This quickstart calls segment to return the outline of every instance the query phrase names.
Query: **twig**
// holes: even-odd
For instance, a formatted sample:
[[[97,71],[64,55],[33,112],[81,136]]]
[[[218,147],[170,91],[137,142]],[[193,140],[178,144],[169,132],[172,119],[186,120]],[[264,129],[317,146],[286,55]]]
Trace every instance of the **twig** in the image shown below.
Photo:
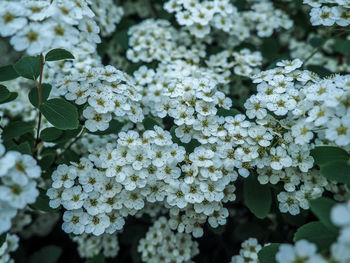
[[[326,43],[330,38],[333,32],[335,32],[336,28],[334,27],[330,29],[329,29],[328,33],[326,37],[322,43],[322,44],[318,46],[318,47],[314,49],[312,53],[304,60],[303,65],[307,65],[305,64],[317,53],[323,48]],[[337,36],[340,34],[335,35]]]
[[[39,83],[36,83],[36,84],[38,91],[38,95],[39,105],[41,105],[42,101],[42,80],[44,64],[45,64],[44,61],[42,53],[40,55],[41,66],[39,79]],[[39,144],[40,139],[39,138],[41,123],[42,115],[39,109],[38,120],[38,122],[36,138],[35,149],[36,149],[34,153],[35,155],[37,148],[37,147]]]
[[[85,129],[83,128],[79,135],[79,136],[76,137],[62,152],[56,156],[55,161],[55,162],[60,158],[61,158],[63,154],[73,146],[76,142],[82,138],[84,133],[85,133]]]
[[[152,16],[154,16],[156,19],[158,16],[158,12],[154,5],[154,1],[153,0],[149,0],[148,2],[149,4]]]

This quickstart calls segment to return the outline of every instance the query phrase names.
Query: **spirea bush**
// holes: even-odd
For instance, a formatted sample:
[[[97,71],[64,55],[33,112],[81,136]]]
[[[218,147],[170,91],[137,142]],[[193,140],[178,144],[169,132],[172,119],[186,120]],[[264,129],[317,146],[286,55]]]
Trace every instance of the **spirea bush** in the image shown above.
[[[62,0],[0,0],[0,263],[74,262],[99,263],[118,262],[131,263],[350,263],[350,0]]]

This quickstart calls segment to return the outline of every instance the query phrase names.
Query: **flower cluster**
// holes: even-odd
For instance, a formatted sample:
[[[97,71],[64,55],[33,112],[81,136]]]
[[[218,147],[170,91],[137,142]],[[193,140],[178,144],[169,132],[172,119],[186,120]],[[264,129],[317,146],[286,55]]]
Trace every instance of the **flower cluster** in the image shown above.
[[[242,41],[250,37],[250,31],[256,30],[259,37],[267,37],[272,35],[273,31],[282,27],[286,29],[291,27],[293,23],[283,11],[274,8],[272,3],[268,0],[252,4],[249,11],[240,11],[228,0],[201,1],[195,0],[169,0],[164,5],[164,9],[170,13],[174,13],[179,24],[188,28],[190,33],[198,38],[202,38],[210,34],[212,28],[218,30],[222,31],[236,38],[236,41]]]
[[[230,52],[227,50],[221,52],[210,56],[206,63],[208,67],[212,69],[216,72],[224,75],[226,79],[229,77],[227,71],[232,68],[235,75],[249,77],[259,72],[259,66],[261,66],[263,58],[259,51],[252,52],[250,49],[244,48],[237,52]]]
[[[51,207],[58,207],[61,203],[65,209],[63,229],[69,233],[80,234],[84,232],[99,235],[105,232],[111,233],[122,228],[124,223],[122,218],[129,214],[133,215],[144,208],[146,201],[150,203],[160,202],[171,209],[171,227],[198,236],[204,234],[200,224],[205,223],[207,218],[211,226],[216,227],[225,223],[228,215],[227,209],[223,207],[222,202],[227,202],[235,198],[234,192],[235,188],[230,182],[236,180],[237,176],[230,163],[218,165],[214,163],[219,161],[221,156],[208,147],[198,147],[186,158],[184,147],[174,144],[169,132],[155,125],[154,130],[145,131],[141,137],[136,131],[120,132],[117,142],[107,144],[105,148],[93,148],[88,158],[83,157],[78,164],[74,164],[70,166],[62,165],[52,174],[53,181],[52,188],[47,192],[51,199],[50,203]],[[226,149],[224,155],[229,153]]]
[[[139,102],[142,98],[139,87],[135,86],[131,78],[125,73],[118,70],[112,66],[107,66],[103,67],[95,67],[88,71],[83,73],[66,76],[58,86],[58,89],[61,95],[64,95],[67,100],[73,101],[78,105],[86,105],[82,115],[86,119],[85,126],[88,130],[93,132],[106,130],[109,126],[109,123],[115,115],[120,120],[129,120],[135,123],[142,121],[144,117]]]
[[[216,136],[219,125],[219,117],[216,115],[217,111],[217,106],[228,110],[232,104],[230,99],[226,97],[224,93],[219,91],[217,85],[226,81],[222,79],[215,80],[209,77],[219,75],[207,69],[207,75],[198,73],[198,67],[186,64],[181,61],[175,63],[169,64],[160,64],[156,72],[145,67],[141,67],[134,75],[136,82],[144,86],[142,103],[144,104],[144,108],[149,111],[154,116],[161,118],[168,116],[174,118],[174,122],[178,127],[175,131],[177,136],[183,143],[188,143],[193,137],[200,141],[205,140],[212,136]]]
[[[257,239],[253,238],[249,238],[249,239],[245,241],[241,244],[241,248],[238,255],[233,256],[231,260],[231,263],[241,263],[246,262],[253,263],[257,263],[259,262],[258,257],[258,253],[261,249],[263,247],[259,244]]]
[[[141,253],[142,261],[147,263],[150,262],[170,262],[187,263],[194,262],[190,260],[199,253],[198,246],[197,242],[192,241],[190,234],[180,233],[175,233],[170,229],[168,220],[164,217],[159,217],[149,229],[146,234],[145,238],[140,239],[138,246],[138,252]]]
[[[92,11],[93,11],[95,15],[93,18],[100,28],[101,32],[101,36],[105,37],[111,35],[116,30],[116,26],[121,20],[123,16],[124,12],[123,8],[119,6],[116,5],[113,0],[105,0],[103,1],[93,0],[91,1],[90,2],[90,7]]]
[[[306,240],[300,240],[295,243],[295,245],[287,244],[283,244],[279,246],[279,249],[276,255],[276,259],[277,263],[292,263],[300,261],[303,262],[309,262],[326,263],[326,262],[318,252],[317,254],[317,248],[315,244],[311,243]],[[344,261],[339,261],[342,262],[346,262]]]
[[[189,33],[183,30],[176,30],[169,21],[158,19],[159,20],[151,19],[147,19],[139,24],[132,26],[128,31],[129,37],[129,44],[131,48],[127,52],[127,58],[133,62],[149,62],[156,60],[164,62],[184,58],[188,59],[192,58],[192,60],[198,63],[200,57],[205,57],[205,46],[198,40],[191,41]]]
[[[330,251],[330,256],[326,257],[320,253],[318,253],[316,245],[306,240],[301,240],[297,241],[294,245],[288,244],[283,244],[279,246],[279,249],[275,257],[277,262],[278,263],[292,263],[301,261],[302,262],[315,262],[320,263],[333,262],[346,263],[350,261],[350,238],[349,234],[350,224],[350,203],[349,201],[346,203],[337,205],[332,208],[330,216],[331,220],[336,226],[340,228],[339,235],[337,241],[331,244]]]
[[[35,55],[50,49],[59,47],[68,49],[84,41],[95,43],[99,43],[101,40],[99,35],[100,28],[94,19],[95,14],[91,9],[89,5],[90,1],[82,0],[73,1],[65,0],[47,1],[49,0],[31,1],[11,1],[5,0],[0,3],[0,35],[3,37],[11,37],[11,43],[17,51],[25,51],[31,55]],[[104,1],[102,5],[99,1],[93,1],[93,9],[99,16],[97,20],[103,29],[103,35],[113,32],[115,24],[119,22],[122,12],[110,1]],[[106,18],[106,15],[111,15],[111,17]]]
[[[316,1],[312,0],[305,0],[302,2],[309,5],[312,7],[310,12],[311,20],[312,25],[316,26],[318,25],[331,26],[335,24],[344,27],[348,26],[350,23],[350,3],[345,0],[320,0]]]
[[[326,172],[333,162],[323,166],[315,156],[318,148],[341,148],[343,167],[347,167],[350,147],[350,75],[339,75],[350,71],[347,28],[350,23],[350,6],[348,0],[260,1],[208,0],[167,0],[161,1],[139,0],[122,1],[114,0],[0,0],[0,57],[7,57],[0,65],[13,64],[21,54],[10,51],[9,46],[27,55],[46,55],[51,48],[63,48],[75,55],[73,59],[45,62],[43,72],[35,83],[40,91],[40,83],[53,86],[48,99],[44,98],[38,107],[34,106],[33,92],[27,98],[34,81],[12,78],[23,73],[17,65],[0,68],[1,96],[18,93],[18,98],[9,102],[0,97],[1,138],[0,136],[0,234],[7,232],[7,241],[0,245],[0,262],[12,262],[9,255],[18,245],[17,233],[21,238],[48,235],[61,217],[62,228],[77,245],[79,255],[83,258],[104,257],[115,258],[120,250],[130,245],[139,252],[143,262],[185,262],[204,261],[198,250],[205,238],[192,241],[202,236],[207,228],[218,228],[212,232],[229,231],[232,225],[237,236],[251,226],[254,230],[271,223],[267,230],[281,231],[280,235],[269,235],[258,240],[281,242],[296,228],[288,225],[295,217],[308,220],[301,209],[309,210],[310,201],[325,195],[339,201],[350,200],[349,186]],[[312,263],[350,263],[350,201],[332,208],[331,220],[340,230],[338,239],[326,253],[317,251],[317,246],[305,240],[279,246],[275,261],[279,263],[307,262]],[[265,248],[253,237],[241,243],[241,249],[231,258],[232,263],[259,262],[258,253]],[[67,120],[73,115],[60,108],[51,116],[45,109],[53,97],[76,109],[74,121],[82,131],[75,135],[74,125]],[[118,237],[125,227],[146,223],[153,223],[145,236],[139,240],[126,234],[128,241]],[[41,189],[46,191],[51,209],[35,203]],[[30,132],[19,130],[9,139],[11,125],[16,122],[32,128]],[[53,119],[55,115],[64,116],[69,128],[65,129]],[[305,26],[311,5],[311,24],[333,26],[329,28]],[[34,155],[21,154],[21,143],[29,144]],[[253,185],[267,197],[254,196]],[[224,242],[224,234],[214,237]],[[253,214],[265,220],[252,220]],[[278,220],[284,219],[283,228]],[[218,242],[223,250],[226,245]]]
[[[16,249],[17,251],[19,239],[17,235],[7,234],[5,242],[0,246],[0,262],[7,263],[14,263],[14,261],[15,260],[11,259],[10,253],[15,251]]]
[[[91,258],[102,253],[106,258],[111,257],[115,257],[118,253],[120,249],[118,239],[116,235],[104,234],[100,236],[93,236],[85,234],[81,234],[83,235],[74,236],[73,241],[77,243],[78,247],[78,252],[81,258]]]
[[[299,214],[299,208],[308,209],[308,199],[313,199],[321,196],[324,190],[329,184],[326,179],[319,176],[318,170],[310,170],[313,166],[313,159],[310,155],[311,146],[306,145],[312,142],[316,145],[335,145],[346,147],[350,144],[350,116],[348,103],[349,97],[349,77],[337,75],[329,79],[322,79],[308,71],[296,70],[303,63],[297,59],[293,61],[284,61],[277,63],[277,68],[261,72],[253,76],[253,82],[257,83],[257,94],[250,97],[245,104],[247,116],[270,131],[274,138],[273,147],[269,147],[260,152],[262,161],[257,165],[258,179],[261,184],[283,182],[285,192],[281,192],[278,196],[281,211]],[[282,120],[278,120],[281,116],[285,116]]]
[[[1,221],[0,230],[0,234],[8,231],[11,227],[11,221],[13,217],[15,217],[19,209],[23,209],[27,206],[25,205],[34,203],[39,193],[37,187],[37,183],[35,179],[39,178],[41,174],[41,169],[37,164],[35,159],[31,156],[26,154],[22,154],[16,151],[9,151],[5,153],[5,149],[0,140],[0,217]]]
[[[339,236],[338,237],[337,242],[333,243],[331,247],[331,252],[333,261],[343,263],[350,261],[350,237],[349,233],[350,229],[350,201],[345,202],[347,203],[337,205],[332,208],[330,217],[332,221],[336,226],[340,228]]]
[[[286,116],[283,120],[283,124],[289,132],[290,140],[297,145],[304,145],[311,142],[312,139],[317,138],[316,144],[319,145],[324,141],[340,146],[345,147],[350,144],[350,134],[349,87],[350,79],[348,75],[343,76],[337,75],[331,78],[325,79],[321,79],[316,75],[306,70],[302,71],[296,69],[301,66],[302,62],[298,59],[291,61],[283,61],[276,64],[281,67],[261,72],[252,78],[255,83],[259,83],[257,87],[258,92],[246,101],[247,117],[262,120],[268,116],[268,111],[272,113],[276,116]],[[309,169],[298,166],[303,172]],[[288,140],[284,134],[285,140]]]

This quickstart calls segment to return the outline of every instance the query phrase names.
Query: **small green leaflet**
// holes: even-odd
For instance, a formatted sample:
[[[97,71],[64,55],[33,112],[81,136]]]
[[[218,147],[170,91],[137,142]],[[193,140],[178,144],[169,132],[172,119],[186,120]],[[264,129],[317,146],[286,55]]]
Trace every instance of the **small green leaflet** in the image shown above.
[[[0,81],[6,81],[10,80],[15,79],[20,76],[18,74],[12,65],[9,65],[7,66],[0,67]]]
[[[243,185],[244,201],[247,206],[252,213],[257,217],[261,219],[265,218],[269,213],[272,201],[270,188],[266,185],[261,185],[258,181],[255,174],[251,173],[244,181]]]
[[[276,243],[272,243],[262,248],[258,253],[258,257],[260,261],[260,263],[276,263],[276,261],[275,257],[277,252],[278,252],[280,244]]]
[[[55,98],[56,99],[51,99],[44,102],[39,106],[39,109],[48,121],[54,126],[59,129],[66,130],[70,130],[77,129],[79,124],[78,119],[78,111],[76,107],[63,99]]]
[[[30,91],[28,95],[29,100],[33,106],[37,108],[39,105],[38,91],[37,87],[33,87]],[[45,102],[48,98],[50,94],[52,87],[50,84],[43,84],[41,85],[42,95],[42,102]]]
[[[333,242],[335,242],[338,235],[337,231],[333,231],[328,229],[324,224],[318,221],[314,221],[316,222],[311,222],[304,225],[299,228],[296,232],[293,239],[294,242],[297,242],[298,240],[305,239],[312,243],[316,244],[320,252],[328,249]]]
[[[53,61],[69,59],[74,59],[74,57],[69,51],[62,49],[53,49],[46,54],[45,59],[47,61]]]
[[[40,56],[23,56],[14,66],[15,71],[21,76],[28,79],[35,80],[37,79],[40,74],[41,67],[41,63]]]
[[[40,262],[51,263],[57,263],[62,253],[62,248],[52,245],[48,245],[35,252],[36,253],[32,254],[29,260],[29,263],[36,263]]]
[[[337,203],[333,200],[325,197],[320,197],[320,198],[309,201],[311,210],[326,227],[332,230],[336,229],[335,228],[331,221],[330,216],[331,208]]]

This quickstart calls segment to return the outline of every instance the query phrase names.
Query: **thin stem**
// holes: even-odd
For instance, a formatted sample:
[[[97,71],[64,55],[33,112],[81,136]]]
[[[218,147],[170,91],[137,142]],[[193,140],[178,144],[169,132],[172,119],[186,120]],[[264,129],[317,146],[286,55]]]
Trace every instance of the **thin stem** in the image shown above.
[[[158,13],[156,8],[154,4],[154,1],[152,0],[147,1],[149,2],[149,5],[152,16],[154,16],[156,18],[158,17]]]
[[[59,158],[63,156],[63,154],[73,146],[76,142],[82,138],[84,133],[85,133],[85,128],[83,128],[79,135],[80,136],[78,136],[66,147],[65,148],[61,153],[56,156],[55,161],[59,159]]]
[[[317,53],[323,48],[326,43],[330,38],[333,32],[335,32],[336,28],[337,27],[334,27],[330,28],[327,34],[325,39],[324,40],[321,45],[314,49],[312,53],[304,60],[303,64],[306,65],[307,62]]]
[[[40,71],[39,82],[37,83],[36,84],[38,91],[38,95],[39,105],[43,104],[42,103],[42,80],[44,64],[45,64],[44,61],[42,53],[40,55],[41,67]],[[41,124],[42,115],[39,109],[38,120],[38,122],[36,138],[35,149],[36,149],[39,144],[40,139],[39,139]]]

